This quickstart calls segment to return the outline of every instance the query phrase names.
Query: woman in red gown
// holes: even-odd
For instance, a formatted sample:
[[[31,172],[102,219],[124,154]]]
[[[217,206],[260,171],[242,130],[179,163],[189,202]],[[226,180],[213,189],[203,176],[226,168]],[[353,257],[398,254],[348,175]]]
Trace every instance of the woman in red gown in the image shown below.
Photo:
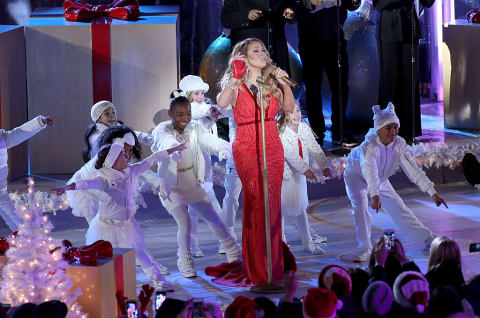
[[[237,171],[242,184],[243,194],[242,248],[243,268],[238,274],[243,277],[230,273],[222,283],[233,285],[260,285],[268,281],[264,202],[262,140],[260,102],[260,98],[257,94],[258,90],[257,77],[261,76],[264,81],[263,99],[265,110],[265,130],[268,183],[272,264],[272,280],[275,282],[283,280],[284,268],[281,222],[281,188],[283,176],[284,162],[283,148],[279,136],[275,119],[280,106],[287,112],[291,112],[294,107],[294,98],[291,88],[281,79],[288,74],[282,70],[271,65],[271,61],[263,42],[257,39],[251,38],[238,43],[234,48],[230,58],[229,64],[221,83],[223,89],[217,99],[218,105],[223,108],[233,106],[234,119],[237,124],[236,138],[233,144],[233,155]],[[238,284],[231,284],[234,280]]]

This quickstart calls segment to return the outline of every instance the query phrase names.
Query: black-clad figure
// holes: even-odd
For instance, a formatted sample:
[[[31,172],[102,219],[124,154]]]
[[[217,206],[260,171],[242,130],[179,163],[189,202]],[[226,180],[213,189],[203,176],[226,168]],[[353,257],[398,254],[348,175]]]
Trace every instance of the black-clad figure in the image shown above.
[[[360,0],[339,0],[340,7],[337,9],[337,0],[299,0],[295,8],[296,18],[298,22],[299,52],[302,62],[302,73],[306,88],[307,113],[309,122],[313,130],[318,137],[317,141],[322,144],[326,129],[323,113],[322,96],[321,89],[324,70],[331,88],[332,127],[331,125],[332,141],[336,144],[354,145],[354,141],[346,119],[346,110],[348,99],[348,59],[346,51],[346,42],[343,31],[343,25],[347,17],[347,10],[354,11],[360,6]],[[343,114],[344,139],[340,141],[340,110]],[[338,64],[338,36],[340,40],[341,66],[339,73]],[[340,106],[340,84],[341,85],[342,101]],[[341,81],[338,80],[341,73]]]
[[[398,134],[410,143],[414,137],[421,135],[421,126],[420,103],[418,76],[418,45],[421,34],[420,25],[413,0],[373,0],[373,4],[380,12],[378,19],[376,32],[378,53],[380,66],[379,95],[379,105],[384,109],[390,101],[395,105],[395,109],[402,125]],[[421,5],[428,8],[432,6],[435,0],[420,0]],[[412,68],[412,45],[415,62]]]
[[[287,42],[285,35],[285,22],[294,18],[293,12],[294,0],[224,0],[224,4],[221,16],[222,25],[226,28],[231,29],[230,37],[232,42],[232,47],[237,43],[248,38],[257,38],[263,41],[269,50],[270,56],[277,66],[290,73],[289,60]]]

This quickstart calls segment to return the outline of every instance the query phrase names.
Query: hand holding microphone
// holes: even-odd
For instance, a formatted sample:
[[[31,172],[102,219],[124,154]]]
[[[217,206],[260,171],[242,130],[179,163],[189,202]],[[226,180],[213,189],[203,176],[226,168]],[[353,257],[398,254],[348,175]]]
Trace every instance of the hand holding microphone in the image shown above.
[[[297,86],[297,83],[291,79],[289,77],[287,72],[278,67],[276,67],[275,70],[271,75],[273,77],[282,85],[288,85],[293,87]]]

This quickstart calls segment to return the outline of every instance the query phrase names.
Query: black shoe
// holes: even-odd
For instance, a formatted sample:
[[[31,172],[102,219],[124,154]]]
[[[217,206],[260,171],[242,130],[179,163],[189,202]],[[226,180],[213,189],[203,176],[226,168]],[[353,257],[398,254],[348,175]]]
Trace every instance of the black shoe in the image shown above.
[[[359,145],[359,142],[351,135],[349,134],[344,136],[342,141],[339,140],[339,138],[334,136],[332,139],[332,144],[335,145],[340,146],[347,148],[351,148],[355,147]]]

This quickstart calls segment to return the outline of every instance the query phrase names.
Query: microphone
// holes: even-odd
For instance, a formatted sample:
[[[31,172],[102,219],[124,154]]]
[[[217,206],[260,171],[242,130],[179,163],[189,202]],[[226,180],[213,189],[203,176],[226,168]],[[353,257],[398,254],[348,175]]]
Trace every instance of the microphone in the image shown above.
[[[264,85],[264,81],[262,77],[260,76],[259,75],[256,79],[256,82],[260,85]]]

